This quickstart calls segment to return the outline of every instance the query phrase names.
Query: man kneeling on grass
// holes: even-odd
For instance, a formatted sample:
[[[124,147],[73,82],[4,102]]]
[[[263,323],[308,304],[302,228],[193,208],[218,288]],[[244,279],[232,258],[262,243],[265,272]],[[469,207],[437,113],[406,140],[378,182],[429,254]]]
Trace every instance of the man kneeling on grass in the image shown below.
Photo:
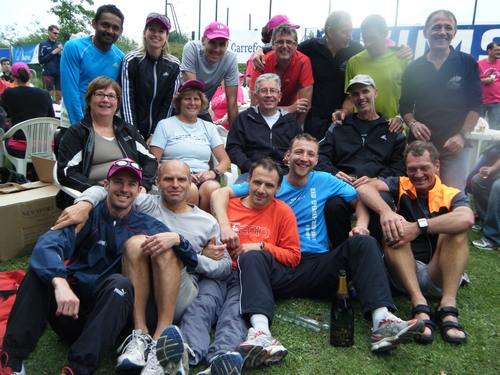
[[[1,358],[2,374],[26,375],[23,362],[35,348],[47,321],[58,335],[72,343],[68,355],[68,365],[63,368],[62,375],[83,375],[94,374],[99,368],[106,353],[113,345],[132,312],[134,304],[134,288],[131,281],[121,274],[123,252],[144,242],[146,237],[168,231],[167,227],[160,221],[132,209],[132,204],[140,192],[142,173],[140,166],[130,159],[119,159],[111,164],[104,186],[108,194],[107,199],[91,211],[89,219],[81,228],[73,226],[50,231],[40,237],[30,259],[30,267],[20,287],[8,321]],[[186,250],[182,249],[183,253],[194,253],[190,245]]]
[[[280,263],[266,251],[250,251],[239,255],[238,262],[241,285],[241,312],[249,319],[251,324],[246,341],[240,344],[236,350],[242,354],[245,367],[256,367],[263,363],[267,365],[279,362],[288,352],[279,341],[272,337],[269,327],[274,314],[274,299],[296,297],[333,297],[338,285],[338,274],[341,269],[347,269],[358,293],[364,316],[373,320],[371,351],[376,353],[394,349],[400,344],[412,342],[424,330],[424,323],[420,320],[403,321],[390,312],[394,307],[383,261],[381,248],[376,240],[368,235],[367,227],[369,214],[358,199],[355,189],[349,184],[328,173],[312,171],[318,160],[318,141],[308,134],[300,134],[293,138],[285,157],[290,163],[289,174],[283,178],[280,189],[275,196],[289,205],[295,214],[298,226],[301,250],[301,260],[295,268]],[[356,226],[350,233],[351,237],[336,248],[329,252],[326,226],[323,210],[327,200],[333,196],[339,196],[355,206],[358,219]],[[221,240],[231,248],[238,248],[239,236],[233,231],[231,221],[227,214],[227,205],[230,197],[246,195],[249,191],[248,183],[218,189],[211,196],[212,207],[221,228]]]

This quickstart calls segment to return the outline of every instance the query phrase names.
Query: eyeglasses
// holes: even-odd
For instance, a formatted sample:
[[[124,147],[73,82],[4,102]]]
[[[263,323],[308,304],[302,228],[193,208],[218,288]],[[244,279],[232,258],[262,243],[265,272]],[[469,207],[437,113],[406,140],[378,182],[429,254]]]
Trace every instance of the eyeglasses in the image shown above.
[[[267,94],[275,95],[279,93],[279,90],[275,89],[263,89],[265,88],[257,90],[259,91],[257,92],[262,95],[269,95]]]
[[[135,169],[139,171],[143,171],[142,170],[141,166],[137,163],[133,161],[127,160],[120,160],[116,161],[110,166],[115,167],[119,167],[130,166]]]
[[[105,94],[101,92],[94,92],[92,95],[96,97],[100,100],[103,100],[105,97],[109,99],[108,100],[112,102],[117,101],[117,99],[120,97],[115,94],[111,93],[109,94]]]
[[[274,43],[280,46],[283,46],[285,43],[287,46],[291,46],[296,45],[296,43],[295,41],[287,40],[276,40],[278,41],[274,41]]]
[[[156,18],[159,19],[165,23],[168,27],[169,30],[171,24],[170,19],[166,16],[162,14],[157,13],[153,12],[155,13],[151,13],[147,16],[147,20],[156,19]]]

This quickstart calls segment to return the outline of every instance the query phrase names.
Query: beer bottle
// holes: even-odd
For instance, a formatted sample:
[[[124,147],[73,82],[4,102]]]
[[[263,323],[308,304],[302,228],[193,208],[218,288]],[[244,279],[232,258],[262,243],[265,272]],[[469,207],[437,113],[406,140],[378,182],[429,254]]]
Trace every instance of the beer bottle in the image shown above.
[[[338,289],[332,305],[330,321],[331,319],[330,330],[330,344],[336,346],[352,346],[354,342],[354,320],[353,311],[347,288],[346,271],[342,269],[339,272],[339,280]]]

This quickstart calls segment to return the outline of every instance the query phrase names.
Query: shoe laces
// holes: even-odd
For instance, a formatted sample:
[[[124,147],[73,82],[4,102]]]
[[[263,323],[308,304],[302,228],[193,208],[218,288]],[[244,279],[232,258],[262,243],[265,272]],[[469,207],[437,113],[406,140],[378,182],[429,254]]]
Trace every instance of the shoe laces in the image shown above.
[[[146,368],[150,370],[154,370],[160,366],[159,362],[156,355],[156,344],[154,343],[149,346],[149,352],[147,357]]]
[[[13,375],[14,373],[15,372],[11,368],[7,366],[8,360],[8,354],[4,351],[0,353],[0,375]]]
[[[142,331],[134,330],[125,340],[120,346],[117,350],[117,353],[121,353],[123,348],[123,352],[130,353],[139,346],[141,350],[145,350],[149,346],[151,339],[149,335],[142,334]]]

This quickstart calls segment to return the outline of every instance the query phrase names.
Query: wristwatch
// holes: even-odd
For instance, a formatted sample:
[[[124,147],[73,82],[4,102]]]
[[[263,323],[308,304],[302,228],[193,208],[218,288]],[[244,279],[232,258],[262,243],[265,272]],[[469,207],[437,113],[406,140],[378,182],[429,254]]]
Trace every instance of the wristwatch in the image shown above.
[[[471,132],[467,130],[461,129],[459,133],[462,135],[465,140],[469,140],[471,137]]]
[[[214,169],[211,169],[215,174],[216,179],[220,179],[221,175],[221,174],[217,168],[212,168]]]
[[[427,219],[425,218],[421,218],[417,220],[418,225],[424,235],[427,234],[427,230],[429,225]]]

